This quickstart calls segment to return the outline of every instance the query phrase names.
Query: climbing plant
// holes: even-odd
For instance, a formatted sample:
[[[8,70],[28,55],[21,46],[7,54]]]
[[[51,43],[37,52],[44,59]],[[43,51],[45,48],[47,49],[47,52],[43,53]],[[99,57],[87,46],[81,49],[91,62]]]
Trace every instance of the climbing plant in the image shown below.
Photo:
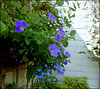
[[[68,58],[72,55],[67,51],[65,51],[65,47],[69,46],[68,45],[68,40],[72,39],[76,39],[74,37],[76,33],[76,31],[72,29],[68,34],[67,28],[66,31],[63,30],[65,25],[66,26],[69,28],[71,27],[71,18],[75,17],[75,14],[72,14],[70,13],[76,11],[76,7],[77,7],[74,2],[73,5],[74,6],[69,6],[68,11],[64,10],[65,13],[68,13],[68,16],[62,17],[58,15],[59,13],[58,9],[54,6],[59,5],[59,6],[63,5],[64,1],[60,1],[58,0],[53,4],[48,0],[44,1],[40,0],[31,1],[33,2],[28,1],[20,0],[22,1],[17,0],[13,1],[8,1],[2,0],[0,1],[1,5],[1,9],[0,24],[1,28],[0,33],[0,50],[1,48],[0,57],[0,65],[7,67],[13,66],[17,66],[22,64],[29,63],[28,67],[27,68],[27,73],[26,78],[27,76],[27,82],[30,82],[30,79],[32,79],[32,87],[34,83],[35,82],[39,82],[46,81],[44,82],[51,81],[56,81],[56,77],[55,79],[52,75],[52,70],[58,71],[60,75],[63,75],[65,71],[64,66],[64,65],[71,61]],[[79,3],[77,3],[77,4],[79,8]],[[67,3],[69,5],[68,0]]]

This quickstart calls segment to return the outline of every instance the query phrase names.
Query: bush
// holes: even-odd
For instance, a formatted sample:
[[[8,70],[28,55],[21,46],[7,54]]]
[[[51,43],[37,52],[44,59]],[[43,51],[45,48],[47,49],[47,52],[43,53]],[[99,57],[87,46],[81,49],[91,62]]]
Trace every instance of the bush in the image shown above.
[[[63,82],[65,83],[63,84],[57,83],[58,79],[56,82],[52,81],[48,82],[44,83],[46,82],[41,82],[37,84],[36,85],[36,86],[32,87],[32,89],[39,88],[37,87],[38,84],[41,88],[42,86],[42,89],[89,89],[89,86],[86,81],[87,79],[88,78],[84,76],[82,77],[76,77],[72,78],[72,77],[65,76]]]
[[[68,13],[69,13],[67,17],[65,16],[64,18],[60,16],[58,16],[58,9],[55,8],[55,5],[62,5],[62,2],[57,0],[55,4],[53,4],[48,0],[44,1],[38,0],[36,0],[31,3],[28,1],[21,0],[9,1],[1,0],[1,15],[0,24],[1,28],[0,39],[0,50],[1,48],[0,56],[0,65],[4,66],[9,67],[13,66],[14,67],[22,64],[29,63],[28,67],[27,68],[27,73],[26,78],[27,76],[27,82],[30,82],[31,77],[33,80],[36,76],[37,78],[37,82],[42,80],[51,81],[51,80],[47,74],[48,72],[51,76],[52,74],[51,69],[52,71],[52,69],[59,72],[60,75],[63,75],[65,71],[63,63],[64,65],[68,64],[66,63],[71,61],[66,58],[68,58],[72,55],[67,51],[65,53],[65,48],[63,48],[68,46],[68,40],[73,39],[76,33],[76,31],[75,30],[71,30],[69,34],[68,31],[64,31],[62,27],[66,26],[70,28],[71,24],[71,18],[75,17],[75,13],[74,15],[70,14],[75,11],[76,11],[76,7],[74,2],[73,7],[69,7]],[[56,30],[59,29],[59,31]],[[63,23],[62,21],[63,19]]]

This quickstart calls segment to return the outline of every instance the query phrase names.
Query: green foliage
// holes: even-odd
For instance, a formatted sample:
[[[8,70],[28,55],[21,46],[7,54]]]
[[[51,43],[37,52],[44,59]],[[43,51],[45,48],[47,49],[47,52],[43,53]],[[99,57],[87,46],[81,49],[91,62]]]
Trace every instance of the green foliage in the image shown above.
[[[29,65],[27,69],[27,73],[26,78],[27,76],[27,82],[29,82],[32,77],[33,74],[35,70],[34,71],[34,66],[33,65]]]
[[[61,0],[56,0],[56,5],[61,6],[64,4],[64,0],[59,1]]]
[[[66,26],[70,28],[72,22],[70,18],[75,17],[75,14],[71,15],[71,12],[76,10],[75,5],[73,6],[75,7],[70,7],[68,11],[69,11],[70,14],[68,18],[66,17],[68,16],[64,17],[58,16],[59,12],[59,11],[55,6],[55,5],[59,5],[59,6],[63,5],[64,1],[64,0],[61,1],[57,0],[55,4],[50,4],[52,3],[48,0],[47,0],[43,2],[40,0],[36,1],[38,0],[32,2],[32,4],[31,6],[29,1],[20,0],[22,1],[17,0],[15,1],[9,1],[9,3],[5,0],[1,0],[1,19],[0,24],[1,28],[0,39],[8,39],[8,38],[12,41],[10,42],[9,43],[8,52],[11,53],[12,57],[14,60],[18,59],[18,62],[23,61],[23,63],[32,62],[34,62],[34,67],[31,63],[28,67],[27,72],[27,81],[29,82],[32,77],[33,79],[33,72],[34,74],[36,70],[35,67],[43,69],[43,71],[47,71],[47,69],[51,69],[58,70],[50,66],[50,63],[52,60],[54,66],[57,62],[57,59],[60,59],[59,66],[61,66],[64,58],[65,59],[69,62],[67,59],[68,58],[63,52],[63,56],[62,58],[59,54],[57,58],[56,57],[52,57],[48,49],[48,47],[52,44],[56,44],[60,49],[62,53],[63,51],[61,48],[61,45],[54,40],[54,38],[58,31],[56,31],[57,28],[58,30],[61,26],[63,29],[64,25],[62,21],[63,19]],[[26,28],[24,28],[23,32],[15,32],[15,27],[16,29],[15,23],[21,20],[25,21],[28,25],[28,27]],[[68,40],[70,39],[74,39],[75,31],[72,31],[68,36],[64,37],[65,38],[60,41],[63,43],[64,47],[67,47],[68,45]],[[48,14],[48,13],[52,13],[55,16],[56,20],[55,22],[50,20]],[[45,64],[49,65],[47,68],[44,68],[44,64]],[[10,51],[11,48],[13,48],[13,51]],[[28,54],[24,54],[27,52],[28,52]],[[65,10],[64,10],[65,12],[67,11]],[[66,33],[67,35],[67,32]]]
[[[72,78],[67,76],[63,77],[66,79],[62,81],[65,82],[65,85],[68,85],[69,88],[67,89],[71,88],[69,89],[89,89],[89,86],[86,81],[87,79],[88,78],[84,76],[82,77],[76,77]]]
[[[43,82],[35,83],[36,86],[32,87],[32,89],[38,88],[37,87],[37,85],[41,87],[43,88],[41,89],[90,89],[89,86],[86,81],[87,79],[88,78],[84,76],[82,77],[76,77],[72,78],[72,77],[65,76],[63,82],[63,84],[61,84],[56,81],[57,82],[52,81],[45,83],[47,82]]]
[[[25,54],[24,54],[22,59],[23,59],[24,62],[28,62],[29,60]]]
[[[71,36],[74,36],[76,33],[75,29],[74,31],[73,29],[70,33]]]
[[[9,30],[7,26],[1,21],[0,24],[1,22],[0,29],[1,27],[0,37],[5,36],[8,34]]]
[[[6,87],[6,89],[13,89],[13,85],[12,84],[8,84]]]

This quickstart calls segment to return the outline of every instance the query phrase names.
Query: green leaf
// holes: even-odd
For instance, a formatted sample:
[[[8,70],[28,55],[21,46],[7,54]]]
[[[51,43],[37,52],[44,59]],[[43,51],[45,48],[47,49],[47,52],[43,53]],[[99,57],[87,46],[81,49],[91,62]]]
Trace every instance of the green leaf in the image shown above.
[[[66,26],[70,28],[71,25],[65,15],[64,19],[64,23],[65,21]]]
[[[25,53],[22,59],[24,62],[28,62],[30,60],[26,57]]]
[[[69,6],[69,1],[67,0],[65,0],[67,3]]]
[[[47,63],[51,63],[51,60],[49,59],[48,58]]]
[[[10,30],[10,32],[14,33],[16,31],[14,30]]]
[[[68,42],[67,41],[63,41],[63,46],[66,47],[68,46]]]
[[[27,45],[29,45],[31,43],[31,39],[27,39],[25,40]]]
[[[64,0],[59,1],[61,0],[56,0],[56,4],[60,6],[62,6],[64,4]]]
[[[8,34],[9,30],[7,26],[1,21],[0,24],[1,31],[0,36],[6,36]]]
[[[24,51],[23,49],[18,51],[20,52],[18,53],[22,54]]]
[[[76,33],[75,29],[74,31],[73,29],[70,33],[71,36],[74,36]]]
[[[74,8],[70,7],[68,8],[71,9],[69,10],[76,11]]]
[[[75,15],[74,13],[71,17],[70,15],[70,18],[75,17]]]
[[[29,65],[27,69],[27,75],[26,73],[27,82],[30,82],[30,80],[34,71],[34,66],[33,65]]]
[[[80,8],[80,5],[77,1],[78,8]]]
[[[74,8],[76,9],[75,3],[73,3]]]

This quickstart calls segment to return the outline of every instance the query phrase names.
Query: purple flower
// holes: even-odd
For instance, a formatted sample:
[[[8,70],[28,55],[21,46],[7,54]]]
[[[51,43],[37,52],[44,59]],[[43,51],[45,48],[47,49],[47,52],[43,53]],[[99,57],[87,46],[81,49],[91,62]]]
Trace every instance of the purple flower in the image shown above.
[[[35,70],[39,71],[37,72],[40,72],[42,69],[39,68]]]
[[[60,52],[60,50],[58,46],[54,44],[53,44],[49,46],[49,51],[51,52],[51,56],[57,57],[58,56],[58,52]]]
[[[13,51],[13,48],[9,49],[12,51]]]
[[[61,49],[64,50],[66,49],[64,48],[62,44]]]
[[[71,54],[67,51],[65,52],[66,56],[71,57]]]
[[[64,75],[65,69],[61,69],[63,70],[58,70],[58,71],[60,75]]]
[[[64,38],[62,37],[67,35],[66,34],[64,30],[62,28],[61,26],[59,30],[60,38]]]
[[[64,65],[67,65],[67,63],[64,58]]]
[[[56,80],[54,77],[53,79],[54,83]]]
[[[33,48],[30,49],[33,50]]]
[[[48,14],[50,20],[55,21],[55,16],[51,13]]]
[[[18,61],[18,59],[15,60]]]
[[[57,33],[54,39],[55,41],[59,43],[60,41],[60,35]]]
[[[39,89],[42,89],[42,87],[39,87]]]
[[[31,46],[31,48],[30,46],[31,50],[35,49]]]
[[[51,79],[49,78],[46,80],[51,81]]]
[[[21,59],[20,63],[24,62],[22,61]]]
[[[28,53],[29,52],[25,52],[26,56]]]
[[[52,69],[49,69],[48,68],[47,73],[52,71],[50,70]]]
[[[27,23],[22,20],[19,21],[14,24],[18,27],[15,28],[15,32],[22,32],[24,29],[25,28],[28,26]]]
[[[40,23],[39,23],[40,25],[42,24]]]

